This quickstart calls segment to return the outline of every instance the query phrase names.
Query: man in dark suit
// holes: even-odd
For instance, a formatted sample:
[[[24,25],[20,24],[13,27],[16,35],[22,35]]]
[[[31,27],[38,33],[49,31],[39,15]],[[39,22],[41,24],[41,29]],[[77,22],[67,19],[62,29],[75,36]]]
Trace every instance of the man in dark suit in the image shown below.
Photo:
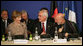
[[[1,15],[1,36],[4,35],[5,35],[6,38],[7,36],[7,32],[8,34],[7,27],[12,21],[8,18],[8,11],[6,10],[2,10]]]
[[[28,38],[29,40],[30,34],[34,33],[33,32],[33,24],[34,20],[27,18],[29,17],[27,12],[24,10],[22,10],[21,13],[22,13],[21,18],[22,16],[21,22],[25,23],[27,27],[27,29],[28,33],[27,31]]]
[[[21,22],[24,22],[26,24],[28,32],[28,34],[32,33],[33,29],[31,28],[33,28],[33,24],[34,20],[28,18],[28,13],[24,10],[22,10],[21,13],[22,13],[21,18],[22,16]]]
[[[54,18],[57,24],[58,31],[57,29],[59,36],[59,38],[78,38],[79,36],[79,31],[78,30],[80,29],[78,29],[76,24],[75,23],[65,19],[64,16],[64,14],[60,13],[58,13]]]
[[[53,27],[53,23],[49,22],[48,17],[48,9],[46,8],[41,8],[38,14],[38,20],[36,20],[34,27],[35,25],[34,29],[35,28],[37,27],[38,33],[38,35],[43,36],[45,35],[47,37],[54,37],[54,29],[51,27]],[[35,30],[34,31],[35,33]]]

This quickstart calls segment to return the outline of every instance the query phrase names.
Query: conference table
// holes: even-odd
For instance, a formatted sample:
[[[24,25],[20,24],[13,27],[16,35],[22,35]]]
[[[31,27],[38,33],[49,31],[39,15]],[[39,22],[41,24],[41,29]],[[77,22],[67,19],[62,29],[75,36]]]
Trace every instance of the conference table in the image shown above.
[[[28,40],[27,44],[19,44],[21,43],[17,44],[13,42],[15,41],[1,41],[1,45],[82,45],[82,40],[71,40],[65,43],[53,43],[53,40],[49,40],[43,41],[39,40],[39,41],[34,40],[30,41]]]

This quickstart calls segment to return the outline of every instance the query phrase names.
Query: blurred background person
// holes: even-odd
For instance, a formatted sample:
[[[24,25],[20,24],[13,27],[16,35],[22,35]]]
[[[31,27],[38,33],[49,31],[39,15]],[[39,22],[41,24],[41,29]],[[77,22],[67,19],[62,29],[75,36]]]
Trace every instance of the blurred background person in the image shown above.
[[[57,25],[58,30],[59,38],[78,38],[79,36],[79,31],[78,30],[80,29],[78,29],[76,24],[75,23],[65,19],[64,14],[62,13],[58,13],[55,17],[54,15],[54,20],[55,20],[58,26]]]
[[[33,33],[33,22],[35,21],[28,18],[29,17],[28,13],[24,10],[23,11],[22,9],[21,14],[22,12],[21,19],[22,17],[21,22],[24,22],[26,24],[28,32],[28,34]]]
[[[5,35],[6,39],[7,37],[7,33],[8,33],[7,29],[8,25],[13,21],[9,19],[8,16],[8,11],[6,10],[2,10],[1,13],[1,36],[4,35]]]
[[[12,39],[27,39],[27,28],[25,24],[21,22],[20,23],[21,18],[21,14],[22,16],[21,12],[19,12],[15,10],[12,12],[12,16],[13,22],[9,25],[8,26],[8,31],[12,34],[10,35],[14,38]]]

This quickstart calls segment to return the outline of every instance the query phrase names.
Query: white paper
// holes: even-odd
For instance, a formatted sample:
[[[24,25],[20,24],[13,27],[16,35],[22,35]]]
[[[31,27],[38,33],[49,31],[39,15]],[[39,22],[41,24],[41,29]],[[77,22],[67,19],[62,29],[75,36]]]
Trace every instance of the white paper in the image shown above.
[[[20,43],[23,44],[27,44],[28,42],[28,40],[24,39],[15,39],[14,42],[14,44]]]
[[[67,39],[53,39],[53,43],[66,43],[67,41]]]

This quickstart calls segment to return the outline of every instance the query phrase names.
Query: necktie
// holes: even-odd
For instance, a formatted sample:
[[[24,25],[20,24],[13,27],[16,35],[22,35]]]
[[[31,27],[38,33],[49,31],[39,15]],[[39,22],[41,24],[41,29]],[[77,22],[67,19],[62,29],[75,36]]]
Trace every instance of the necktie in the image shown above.
[[[45,30],[44,23],[42,23],[43,29],[44,34],[45,32]]]
[[[4,20],[5,24],[5,30],[7,27],[7,22],[8,21]]]

